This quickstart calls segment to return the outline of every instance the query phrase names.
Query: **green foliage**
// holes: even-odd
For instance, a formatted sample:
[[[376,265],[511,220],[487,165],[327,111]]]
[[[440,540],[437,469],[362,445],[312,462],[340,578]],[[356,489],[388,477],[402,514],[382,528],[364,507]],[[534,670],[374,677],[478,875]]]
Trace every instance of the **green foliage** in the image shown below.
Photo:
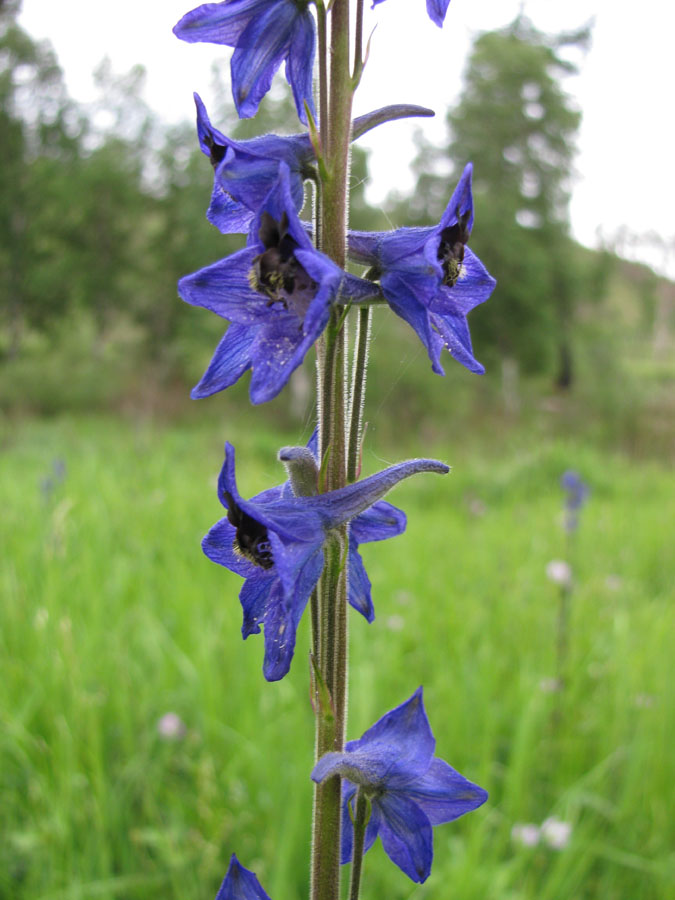
[[[261,694],[262,639],[240,640],[239,579],[199,556],[199,539],[222,512],[214,485],[224,437],[234,440],[243,460],[241,491],[247,496],[282,479],[275,448],[307,438],[307,433],[260,432],[258,416],[227,416],[227,429],[211,420],[193,428],[71,418],[13,423],[0,433],[0,543],[4,549],[0,580],[0,651],[3,667],[0,751],[0,895],[11,899],[166,900],[214,896],[233,849],[256,871],[272,897],[295,899],[306,895],[312,718],[306,691],[308,622],[303,621],[291,675]],[[440,754],[491,792],[489,803],[473,815],[436,830],[434,872],[419,897],[446,897],[448,884],[462,900],[597,900],[666,900],[672,867],[673,708],[668,695],[673,639],[670,545],[664,540],[675,513],[673,481],[665,467],[638,464],[572,440],[533,440],[530,427],[500,441],[450,438],[424,448],[454,465],[444,484],[402,485],[391,498],[410,514],[407,534],[365,552],[378,617],[371,626],[353,617],[349,736],[358,736],[381,713],[409,696],[411,670],[422,683]],[[562,698],[539,687],[554,671],[556,590],[544,577],[547,562],[564,554],[559,476],[571,466],[592,485],[576,545],[569,692]],[[540,821],[555,814],[574,826],[569,850],[524,849],[509,839],[513,823]],[[364,898],[410,898],[410,884],[375,846],[365,860]],[[399,428],[395,445],[367,439],[365,474],[419,446],[418,432],[406,443]],[[156,722],[169,710],[179,714],[188,728],[182,740],[161,741]],[[65,480],[43,488],[57,458],[66,462]]]

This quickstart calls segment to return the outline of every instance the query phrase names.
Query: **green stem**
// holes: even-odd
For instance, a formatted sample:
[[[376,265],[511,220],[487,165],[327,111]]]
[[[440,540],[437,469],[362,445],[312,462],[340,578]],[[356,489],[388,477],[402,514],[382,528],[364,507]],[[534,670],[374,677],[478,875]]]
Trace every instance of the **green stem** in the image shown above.
[[[366,828],[370,814],[370,802],[360,788],[356,795],[353,829],[354,830],[353,841],[351,874],[348,900],[358,900],[360,887]]]
[[[366,382],[372,315],[371,306],[364,306],[359,309],[358,328],[352,378],[352,386],[350,404],[350,422],[349,439],[347,455],[347,480],[350,484],[357,479],[360,457],[361,434]]]

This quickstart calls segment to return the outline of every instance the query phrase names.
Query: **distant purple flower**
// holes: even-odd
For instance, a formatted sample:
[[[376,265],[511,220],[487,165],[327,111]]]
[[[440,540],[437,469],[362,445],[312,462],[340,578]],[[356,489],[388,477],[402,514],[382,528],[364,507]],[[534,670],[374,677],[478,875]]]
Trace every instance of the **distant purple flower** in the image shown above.
[[[287,164],[279,161],[278,176],[251,226],[245,248],[224,259],[181,279],[177,290],[185,302],[209,309],[232,323],[216,350],[208,369],[191,394],[196,398],[205,397],[231,386],[248,370],[252,369],[250,396],[254,404],[266,402],[278,394],[325,328],[333,303],[365,300],[377,291],[371,283],[346,273],[325,255],[314,248],[297,214],[291,192],[290,174]]]
[[[186,727],[179,715],[173,712],[168,712],[161,717],[157,723],[157,730],[160,737],[165,740],[178,740],[185,736],[186,732]]]
[[[370,848],[379,834],[386,852],[394,863],[415,882],[421,883],[429,876],[433,857],[432,826],[451,821],[481,805],[487,798],[486,791],[466,779],[440,758],[433,757],[435,742],[423,705],[421,687],[410,699],[384,716],[358,740],[346,743],[344,752],[328,752],[317,762],[311,777],[317,784],[334,775],[343,777],[342,862],[348,862],[352,857],[353,827],[348,808],[359,788],[371,800],[372,812],[366,830],[364,852]]]
[[[240,118],[249,118],[256,114],[260,102],[270,88],[273,77],[283,61],[286,61],[286,78],[291,86],[299,118],[306,124],[305,101],[314,116],[312,89],[313,67],[315,49],[315,24],[307,0],[224,0],[219,3],[206,3],[187,13],[173,29],[175,35],[186,42],[207,42],[226,45],[234,48],[231,63],[231,77],[234,102]]]
[[[233,854],[226,874],[215,900],[270,900],[269,896],[264,891],[254,873],[241,865],[235,854]]]
[[[426,0],[427,13],[434,23],[440,27],[442,27],[450,1],[451,0]],[[384,0],[373,0],[373,8]]]
[[[570,470],[566,470],[561,477],[561,486],[566,493],[565,506],[566,511],[565,528],[569,533],[577,529],[578,523],[578,513],[585,502],[590,492],[588,485],[584,482],[576,471]]]
[[[444,345],[456,359],[472,372],[483,373],[485,368],[474,358],[466,317],[471,309],[488,299],[496,283],[479,260],[466,245],[472,228],[474,215],[471,187],[472,166],[468,163],[438,225],[430,227],[401,228],[391,232],[349,232],[349,256],[355,261],[371,267],[371,277],[379,280],[382,292],[392,310],[412,326],[426,347],[435,373],[445,374],[439,360]]]
[[[541,834],[543,839],[552,849],[559,850],[563,850],[568,846],[572,832],[572,827],[570,823],[561,820],[555,817],[549,817],[541,824]]]
[[[356,550],[359,541],[381,539],[403,531],[399,510],[377,501],[402,479],[423,471],[448,472],[448,467],[438,461],[422,459],[401,463],[342,489],[313,496],[291,496],[287,485],[272,488],[249,500],[242,499],[235,482],[235,450],[228,442],[218,484],[218,496],[228,514],[208,532],[202,543],[203,552],[213,561],[245,578],[239,597],[243,610],[242,634],[244,638],[265,628],[264,677],[270,681],[280,680],[288,671],[294,651],[297,628],[310,596],[321,574],[324,560],[323,545],[331,531],[350,520]],[[372,610],[369,591],[358,585],[355,602],[350,589],[350,599],[365,616]],[[366,576],[362,566],[356,577]]]
[[[518,823],[513,825],[511,832],[511,837],[514,842],[526,847],[533,847],[538,845],[541,837],[540,828],[536,824],[528,823]]]

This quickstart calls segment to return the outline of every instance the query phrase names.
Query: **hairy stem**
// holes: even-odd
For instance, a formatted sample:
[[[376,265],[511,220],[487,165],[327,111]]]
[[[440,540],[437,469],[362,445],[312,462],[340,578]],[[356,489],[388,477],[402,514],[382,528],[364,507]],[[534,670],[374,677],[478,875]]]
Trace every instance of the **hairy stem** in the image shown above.
[[[360,890],[360,886],[366,827],[370,814],[370,802],[360,788],[356,793],[354,820],[353,826],[354,832],[353,841],[351,875],[350,882],[348,900],[358,900]]]

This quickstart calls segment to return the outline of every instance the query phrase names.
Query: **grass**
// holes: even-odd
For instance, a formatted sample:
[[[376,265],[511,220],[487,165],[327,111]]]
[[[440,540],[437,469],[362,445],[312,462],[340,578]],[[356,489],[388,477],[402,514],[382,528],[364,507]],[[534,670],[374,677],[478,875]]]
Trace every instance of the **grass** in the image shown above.
[[[307,701],[307,621],[303,622],[291,674],[279,684],[267,685],[261,677],[262,638],[240,639],[239,580],[202,557],[198,540],[221,513],[214,487],[225,435],[237,444],[241,493],[251,494],[281,480],[274,448],[308,434],[275,436],[239,417],[228,429],[218,424],[156,425],[111,418],[64,418],[6,423],[0,446],[0,643],[3,675],[0,774],[0,896],[14,900],[182,900],[214,897],[232,851],[257,874],[273,900],[298,900],[307,894],[312,714]],[[675,732],[672,699],[672,523],[675,516],[675,484],[664,466],[610,455],[573,440],[543,438],[535,444],[521,431],[470,451],[452,443],[424,448],[454,465],[450,477],[422,476],[400,486],[390,498],[407,511],[409,526],[403,537],[364,549],[378,616],[372,627],[351,616],[350,736],[355,737],[422,683],[439,755],[491,792],[488,804],[468,817],[435,830],[435,862],[430,880],[416,887],[388,862],[378,843],[365,860],[363,900],[443,897],[464,900],[667,900],[675,865],[672,807]],[[559,475],[572,466],[592,485],[575,547],[569,678],[564,694],[543,691],[540,683],[554,674],[557,594],[545,575],[546,563],[564,554]],[[511,841],[511,826],[554,815],[573,825],[568,849],[524,848]],[[364,464],[367,473],[420,450],[414,433],[395,449],[369,445]],[[166,711],[178,712],[188,729],[180,740],[162,741],[155,726]],[[64,460],[67,474],[59,482],[53,460]]]

